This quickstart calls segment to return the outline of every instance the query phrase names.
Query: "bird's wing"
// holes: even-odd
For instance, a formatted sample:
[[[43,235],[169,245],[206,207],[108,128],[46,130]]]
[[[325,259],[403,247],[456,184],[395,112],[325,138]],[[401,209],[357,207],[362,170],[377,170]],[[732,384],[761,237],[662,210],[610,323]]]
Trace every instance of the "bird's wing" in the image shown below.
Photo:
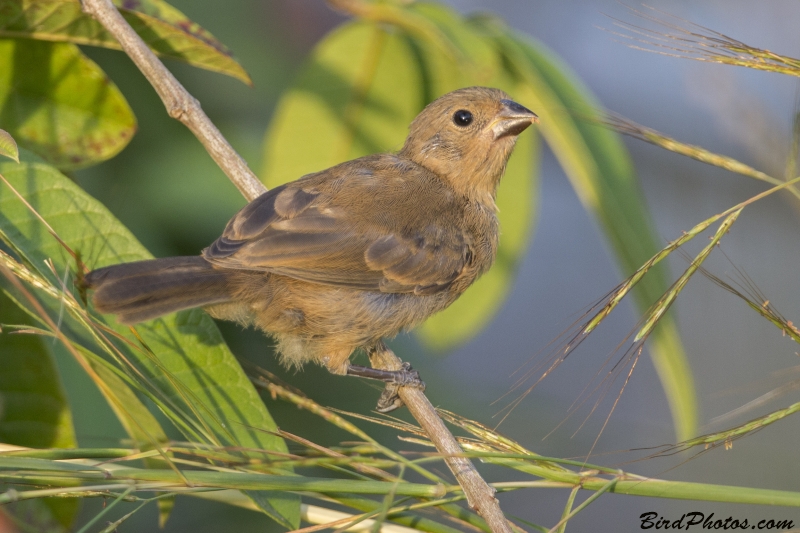
[[[413,224],[413,229],[393,222],[376,199],[370,207],[368,198],[361,198],[356,214],[332,202],[332,195],[295,183],[270,190],[241,210],[229,223],[222,236],[203,252],[204,257],[219,268],[262,270],[310,282],[360,289],[396,293],[430,294],[446,289],[472,261],[473,256],[469,240],[464,234],[443,224]]]

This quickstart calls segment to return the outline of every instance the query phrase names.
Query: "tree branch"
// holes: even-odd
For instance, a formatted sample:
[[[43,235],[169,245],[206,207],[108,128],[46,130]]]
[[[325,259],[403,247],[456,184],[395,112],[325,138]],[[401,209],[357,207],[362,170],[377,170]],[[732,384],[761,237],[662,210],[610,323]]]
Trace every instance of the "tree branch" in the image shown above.
[[[231,146],[203,111],[199,103],[178,81],[141,39],[109,0],[81,0],[83,11],[97,20],[119,42],[123,49],[149,81],[164,103],[169,115],[183,123],[191,130],[218,165],[249,202],[267,190],[250,169],[247,164]]]
[[[199,104],[167,69],[119,13],[110,0],[81,0],[83,10],[97,20],[118,40],[124,50],[150,82],[163,101],[170,116],[179,120],[191,130],[216,162],[247,200],[251,201],[267,190],[205,114]],[[449,431],[423,392],[416,388],[402,387],[399,391],[400,397],[441,454],[462,488],[471,507],[482,516],[494,533],[511,533],[510,524],[504,516],[494,495],[494,491],[482,478],[468,458],[463,457],[463,451],[453,435]],[[372,356],[380,368],[388,370],[400,370],[402,361],[382,342]]]
[[[486,521],[493,533],[511,533],[511,528],[500,507],[498,501],[494,496],[495,490],[486,483],[469,459],[463,456],[464,452],[453,435],[447,428],[424,393],[420,389],[412,387],[399,387],[398,393],[408,409],[440,453],[466,495],[468,504]],[[381,368],[388,370],[400,370],[402,362],[382,341],[370,355],[370,361]]]

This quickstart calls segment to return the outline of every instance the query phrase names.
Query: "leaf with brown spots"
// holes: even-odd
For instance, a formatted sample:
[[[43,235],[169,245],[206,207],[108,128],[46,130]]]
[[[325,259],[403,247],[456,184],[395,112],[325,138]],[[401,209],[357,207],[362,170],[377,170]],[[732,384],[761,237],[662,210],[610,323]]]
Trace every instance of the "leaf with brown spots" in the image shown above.
[[[45,42],[26,39],[0,39],[0,106],[0,124],[24,147],[33,151],[55,166],[68,170],[85,167],[113,157],[127,145],[136,130],[136,119],[121,93],[96,64],[83,55],[74,44]]]
[[[180,60],[197,67],[231,76],[247,84],[252,83],[248,74],[234,58],[230,50],[207,31],[170,5],[159,0],[114,0],[122,15],[154,52],[162,56]],[[83,13],[78,0],[5,0],[0,5],[0,37],[23,37],[51,41],[69,42],[121,50],[120,45],[102,26],[89,16]]]

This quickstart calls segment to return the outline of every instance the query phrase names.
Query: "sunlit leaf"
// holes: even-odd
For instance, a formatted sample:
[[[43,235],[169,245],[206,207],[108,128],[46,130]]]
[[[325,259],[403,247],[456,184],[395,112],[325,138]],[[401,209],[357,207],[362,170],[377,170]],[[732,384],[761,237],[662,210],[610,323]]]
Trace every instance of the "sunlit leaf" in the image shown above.
[[[251,85],[249,76],[233,57],[231,52],[212,35],[172,6],[159,0],[114,0],[124,18],[152,49],[160,55],[180,60],[201,68],[229,75]],[[53,41],[61,41],[98,46],[121,50],[117,41],[97,22],[82,11],[78,0],[4,0],[0,6],[0,37],[25,37]]]
[[[75,169],[105,160],[115,155],[127,145],[136,130],[136,121],[126,101],[118,89],[94,62],[85,57],[75,45],[64,43],[53,43],[22,39],[0,39],[0,125],[9,131],[22,146],[35,152],[52,164],[64,169]]]
[[[0,155],[10,158],[19,163],[19,153],[17,145],[12,136],[4,130],[0,129]]]
[[[157,358],[150,359],[143,350],[129,350],[128,354],[152,386],[156,387],[169,402],[198,417],[198,423],[209,431],[187,435],[195,439],[199,437],[219,445],[286,452],[285,442],[271,433],[277,428],[259,396],[224,342],[212,320],[202,311],[197,309],[171,315],[137,326],[137,333]],[[84,261],[92,267],[149,258],[148,252],[104,207],[52,167],[39,163],[15,164],[0,164],[0,171],[71,248],[82,253]],[[73,263],[63,249],[8,187],[0,185],[0,237],[26,257],[32,266],[42,265],[45,258],[52,258],[59,272]],[[268,499],[256,498],[268,514],[286,526],[298,524],[299,518],[299,499],[291,494],[270,494]],[[135,345],[140,344],[125,327],[114,325],[120,333],[127,336]]]
[[[494,38],[511,68],[531,89],[531,105],[540,115],[542,136],[551,147],[585,207],[596,216],[612,247],[621,270],[626,274],[634,271],[659,250],[652,226],[629,156],[617,134],[600,124],[599,105],[589,91],[561,60],[539,43],[516,34],[496,19],[476,18],[472,22]],[[665,317],[651,337],[650,352],[669,401],[678,436],[682,440],[694,434],[696,427],[697,407],[692,375],[674,322],[671,317]],[[644,311],[668,289],[665,271],[660,268],[649,273],[634,292],[639,309]]]
[[[419,32],[412,34],[414,45],[422,49],[421,62],[428,65],[425,81],[434,92],[433,98],[450,91],[469,85],[494,86],[498,83],[498,76],[502,74],[501,59],[490,42],[468,25],[463,16],[452,9],[441,4],[429,2],[414,2],[407,7],[409,11],[421,17],[423,21],[431,24],[437,29],[448,46],[446,48]]]
[[[51,350],[52,343],[38,336],[14,333],[8,325],[32,325],[32,319],[3,291],[9,289],[5,279],[0,273],[0,326],[4,327],[0,333],[0,429],[0,442],[20,446],[36,448],[73,448],[77,446],[69,405],[57,371]],[[26,509],[12,509],[12,513],[32,512],[36,515],[45,514],[42,519],[46,521],[48,514],[66,529],[72,525],[78,509],[79,501],[68,499],[47,499],[28,505]],[[35,506],[45,504],[48,509],[37,512]]]
[[[279,103],[265,140],[265,164],[261,179],[270,187],[294,180],[305,174],[324,169],[344,161],[375,152],[397,150],[402,146],[410,123],[424,104],[421,77],[407,40],[400,35],[373,24],[357,22],[347,24],[335,30],[318,45],[295,83],[284,94]]]

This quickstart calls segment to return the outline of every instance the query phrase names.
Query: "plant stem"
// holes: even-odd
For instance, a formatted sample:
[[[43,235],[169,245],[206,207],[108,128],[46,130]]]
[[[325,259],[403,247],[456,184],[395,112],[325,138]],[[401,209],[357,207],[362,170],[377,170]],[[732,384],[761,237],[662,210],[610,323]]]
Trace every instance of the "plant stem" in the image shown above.
[[[249,202],[265,192],[266,188],[249,168],[246,162],[231,146],[203,111],[198,101],[178,81],[141,39],[109,0],[81,0],[82,10],[97,20],[120,44],[123,49],[149,81],[165,104],[169,116],[178,120],[188,127],[198,139],[217,164]]]
[[[477,512],[487,523],[493,533],[511,533],[511,528],[500,508],[498,500],[494,496],[495,490],[488,485],[479,474],[470,460],[464,456],[464,452],[452,434],[447,428],[421,389],[410,387],[400,387],[398,393],[412,415],[418,422],[438,451],[443,455],[445,461],[465,493],[469,506]],[[400,370],[402,361],[381,341],[370,356],[370,360],[378,363],[381,368],[388,370]]]

